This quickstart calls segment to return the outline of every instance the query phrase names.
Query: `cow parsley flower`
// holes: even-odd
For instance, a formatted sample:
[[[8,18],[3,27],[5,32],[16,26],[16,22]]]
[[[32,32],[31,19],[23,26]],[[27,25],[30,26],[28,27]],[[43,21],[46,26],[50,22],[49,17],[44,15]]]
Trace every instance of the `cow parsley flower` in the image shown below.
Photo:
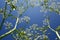
[[[13,0],[12,3],[14,5],[16,5],[18,0]]]
[[[12,25],[13,27],[12,23],[7,22],[3,24],[6,26],[6,29],[10,29],[11,27]]]
[[[33,6],[40,6],[40,1],[38,0],[29,0],[30,5]]]
[[[38,24],[32,24],[34,25],[30,26],[30,30],[31,29],[35,30],[38,26]]]
[[[26,21],[24,22],[28,23],[30,21],[30,17],[26,16],[24,16],[24,17],[19,19],[19,23]]]
[[[23,6],[19,7],[18,6],[18,11],[19,15],[22,15],[25,10]]]
[[[26,16],[24,16],[24,20],[28,23],[30,21],[30,17]]]

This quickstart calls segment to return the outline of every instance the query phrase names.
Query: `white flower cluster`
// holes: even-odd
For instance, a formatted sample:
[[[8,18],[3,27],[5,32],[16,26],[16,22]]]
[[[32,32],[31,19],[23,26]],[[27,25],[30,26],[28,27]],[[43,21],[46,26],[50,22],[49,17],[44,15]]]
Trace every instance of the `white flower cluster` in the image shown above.
[[[4,23],[4,24],[6,27],[6,29],[10,29],[13,25],[12,23],[8,22]]]
[[[22,15],[25,10],[23,6],[19,7],[18,6],[18,11],[19,15]]]
[[[16,5],[18,1],[19,0],[13,0],[12,3],[14,5]]]
[[[19,23],[20,23],[24,21],[27,23],[30,21],[30,17],[26,16],[22,17],[24,18],[20,18]]]
[[[26,16],[24,16],[24,20],[27,22],[31,21],[30,20],[30,17]]]
[[[29,6],[27,7],[31,6],[36,7],[36,6],[40,6],[41,8],[40,12],[48,13],[47,12],[52,10],[49,8],[51,8],[55,9],[51,11],[58,11],[59,11],[59,13],[60,13],[59,9],[60,9],[60,2],[58,2],[58,0],[13,0],[12,3],[13,5],[17,5],[16,4],[20,6],[17,6],[18,11],[19,9],[19,14],[22,14],[25,10],[26,7],[22,6],[24,5]],[[8,4],[10,4],[9,0],[7,0],[8,2]],[[21,1],[21,3],[18,3],[18,1],[20,2]],[[48,8],[46,8],[47,5]],[[45,2],[45,3],[44,4],[44,2]],[[27,4],[25,4],[25,3],[26,3]],[[45,4],[46,4],[46,5],[45,6]],[[58,9],[59,10],[57,10],[57,9]]]
[[[38,26],[38,24],[32,24],[34,25],[30,26],[30,29],[36,30],[36,29]]]
[[[16,39],[22,40],[23,36],[24,36],[27,37],[28,35],[28,40],[30,39],[31,40],[33,39],[34,40],[39,40],[37,39],[41,40],[48,39],[48,36],[44,34],[41,34],[41,32],[39,32],[40,30],[39,31],[35,29],[39,28],[37,24],[34,24],[28,28],[27,27],[24,31],[22,30],[18,31],[21,33],[19,35],[18,32],[16,36],[13,37]],[[21,34],[22,36],[20,36]],[[35,33],[34,34],[34,32],[35,32]]]
[[[41,7],[40,12],[48,13],[46,12],[50,10],[45,8],[47,6],[44,5],[40,7],[40,9]]]
[[[35,33],[33,32],[37,33],[36,29],[37,31],[39,28],[38,29],[38,24],[34,24],[28,28],[26,28],[26,31],[28,34]]]
[[[44,19],[43,21],[43,25],[48,25],[49,21],[48,19]]]
[[[39,40],[37,39],[42,40],[48,40],[48,36],[46,35],[40,35],[36,37],[35,40]]]
[[[50,11],[55,12],[59,14],[60,14],[60,9],[59,11],[60,7],[60,1],[56,0],[48,0],[48,2],[47,3],[43,3],[43,7],[42,5],[40,11],[41,12],[47,13],[49,11],[52,12]],[[40,1],[43,2],[44,2],[44,0]]]
[[[40,0],[29,0],[30,5],[33,6],[40,6]]]

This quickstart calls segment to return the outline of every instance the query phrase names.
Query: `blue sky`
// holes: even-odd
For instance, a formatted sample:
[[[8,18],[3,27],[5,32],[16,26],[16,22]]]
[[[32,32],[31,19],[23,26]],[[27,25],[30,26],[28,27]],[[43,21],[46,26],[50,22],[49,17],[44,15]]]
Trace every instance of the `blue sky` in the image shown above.
[[[41,13],[40,11],[40,7],[36,7],[32,8],[28,8],[28,9],[22,16],[22,17],[25,16],[29,16],[31,18],[30,23],[24,28],[28,27],[33,24],[39,24],[37,25],[42,26],[43,25],[42,21],[44,20],[44,13]],[[56,28],[59,24],[60,26],[60,15],[59,15],[54,12],[49,12],[45,14],[48,15],[50,18],[50,24],[52,28]],[[55,33],[50,30],[48,31],[51,32],[51,35],[49,35],[50,40],[55,40],[55,36],[56,37]],[[2,40],[13,40],[11,36],[12,35],[9,35]],[[0,0],[0,8],[3,8],[5,3],[4,4],[4,0]],[[6,32],[6,31],[3,27],[3,29],[4,30],[0,31],[0,34],[2,34]],[[22,26],[27,24],[23,23],[19,25],[18,25],[17,29],[18,28],[20,27],[18,26]],[[0,21],[2,17],[1,16],[0,14]],[[12,20],[10,19],[9,17],[8,21]],[[16,21],[13,21],[13,25],[15,22]],[[14,12],[13,11],[13,13],[14,13]]]

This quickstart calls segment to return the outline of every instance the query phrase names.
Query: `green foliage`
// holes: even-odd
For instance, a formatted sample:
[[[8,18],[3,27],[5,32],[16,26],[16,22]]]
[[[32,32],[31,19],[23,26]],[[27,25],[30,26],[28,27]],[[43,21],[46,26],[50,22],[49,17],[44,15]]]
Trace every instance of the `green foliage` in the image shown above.
[[[4,12],[2,11],[4,10],[0,9],[0,13]]]
[[[58,31],[60,31],[60,26],[59,26],[55,29]]]
[[[44,40],[49,40],[45,35]]]
[[[16,6],[12,4],[10,4],[12,10],[15,10],[16,8]]]
[[[44,33],[47,31],[48,27],[46,26],[44,27],[39,28],[39,30],[40,30]]]
[[[47,3],[48,1],[49,0],[44,0],[44,3]]]
[[[5,1],[10,2],[12,0],[7,0]]]
[[[19,4],[19,6],[17,6],[18,4],[17,5],[15,5],[16,3],[15,2],[18,2],[17,0],[6,0],[5,5],[3,9],[0,9],[0,13],[2,13],[2,17],[3,18],[1,24],[0,24],[0,31],[4,25],[4,22],[6,25],[5,25],[7,27],[7,30],[12,29],[10,28],[11,27],[11,24],[10,23],[6,23],[6,20],[7,18],[12,17],[12,19],[17,19],[17,18],[19,19],[17,24],[17,23],[17,20],[16,23],[17,23],[16,26],[13,28],[13,31],[11,32],[11,30],[7,32],[6,34],[3,34],[3,36],[0,36],[0,40],[8,35],[7,35],[12,34],[12,36],[15,35],[13,38],[18,40],[32,40],[32,38],[31,37],[33,37],[34,40],[36,38],[37,39],[37,38],[40,38],[41,39],[41,37],[43,38],[43,40],[49,40],[47,35],[45,35],[46,32],[50,28],[51,30],[55,32],[55,30],[51,28],[49,23],[50,19],[46,19],[45,22],[47,25],[44,26],[43,27],[38,27],[38,25],[37,24],[34,24],[32,26],[30,26],[30,28],[28,28],[25,30],[25,28],[22,27],[22,28],[19,29],[14,29],[15,28],[16,28],[18,23],[20,22],[20,23],[22,22],[25,21],[28,24],[30,20],[30,18],[28,16],[25,16],[23,18],[21,17],[25,11],[30,7],[37,7],[37,6],[42,6],[43,8],[42,9],[44,13],[45,10],[48,11],[49,10],[49,11],[55,12],[59,14],[59,10],[58,7],[56,8],[52,6],[51,5],[54,3],[52,2],[51,5],[48,6],[49,3],[48,2],[49,2],[49,0],[31,0],[29,1],[29,0],[25,0],[24,2],[26,2],[26,4],[25,4],[26,6],[24,6],[24,3],[22,2]],[[17,10],[17,14],[18,16],[14,16],[13,13],[10,12],[13,12],[14,10]],[[59,26],[56,28],[56,31],[60,31],[60,26]],[[11,9],[9,10],[7,9],[7,6],[10,6]],[[39,33],[38,31],[41,31],[42,32],[42,34]],[[54,6],[58,6],[58,5],[54,5]],[[9,13],[7,12],[7,10],[9,11]],[[33,32],[35,32],[35,34]],[[43,4],[40,4],[43,3]],[[45,9],[48,9],[48,10]],[[12,25],[13,25],[13,24]],[[49,27],[48,26],[49,26]],[[10,32],[10,33],[9,32]],[[13,33],[13,34],[12,33]],[[41,36],[41,37],[40,37]],[[42,36],[43,36],[43,37]],[[18,38],[18,39],[17,39]]]

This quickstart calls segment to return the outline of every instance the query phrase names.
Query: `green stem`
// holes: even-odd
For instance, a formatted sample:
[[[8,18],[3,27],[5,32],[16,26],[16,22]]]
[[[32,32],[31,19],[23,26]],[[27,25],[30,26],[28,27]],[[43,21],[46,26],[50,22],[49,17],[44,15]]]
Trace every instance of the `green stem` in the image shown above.
[[[52,28],[50,27],[49,20],[47,18],[48,28],[51,29],[54,33],[55,31],[55,33],[59,39],[60,40],[60,36],[58,32],[59,31],[56,31]]]
[[[51,28],[50,25],[48,26],[53,32],[57,33],[56,34],[59,39],[60,40],[60,36],[58,32]]]
[[[3,18],[1,24],[0,25],[0,29],[2,29],[2,27],[6,18],[5,19],[6,15],[6,11],[7,7],[7,1],[5,4],[5,8],[3,12],[4,14],[3,13]]]
[[[9,34],[10,34],[16,29],[18,22],[19,18],[17,18],[14,28],[4,34],[0,36],[0,40],[1,39]]]
[[[1,30],[5,20],[5,19],[4,17],[0,25],[0,30]]]

